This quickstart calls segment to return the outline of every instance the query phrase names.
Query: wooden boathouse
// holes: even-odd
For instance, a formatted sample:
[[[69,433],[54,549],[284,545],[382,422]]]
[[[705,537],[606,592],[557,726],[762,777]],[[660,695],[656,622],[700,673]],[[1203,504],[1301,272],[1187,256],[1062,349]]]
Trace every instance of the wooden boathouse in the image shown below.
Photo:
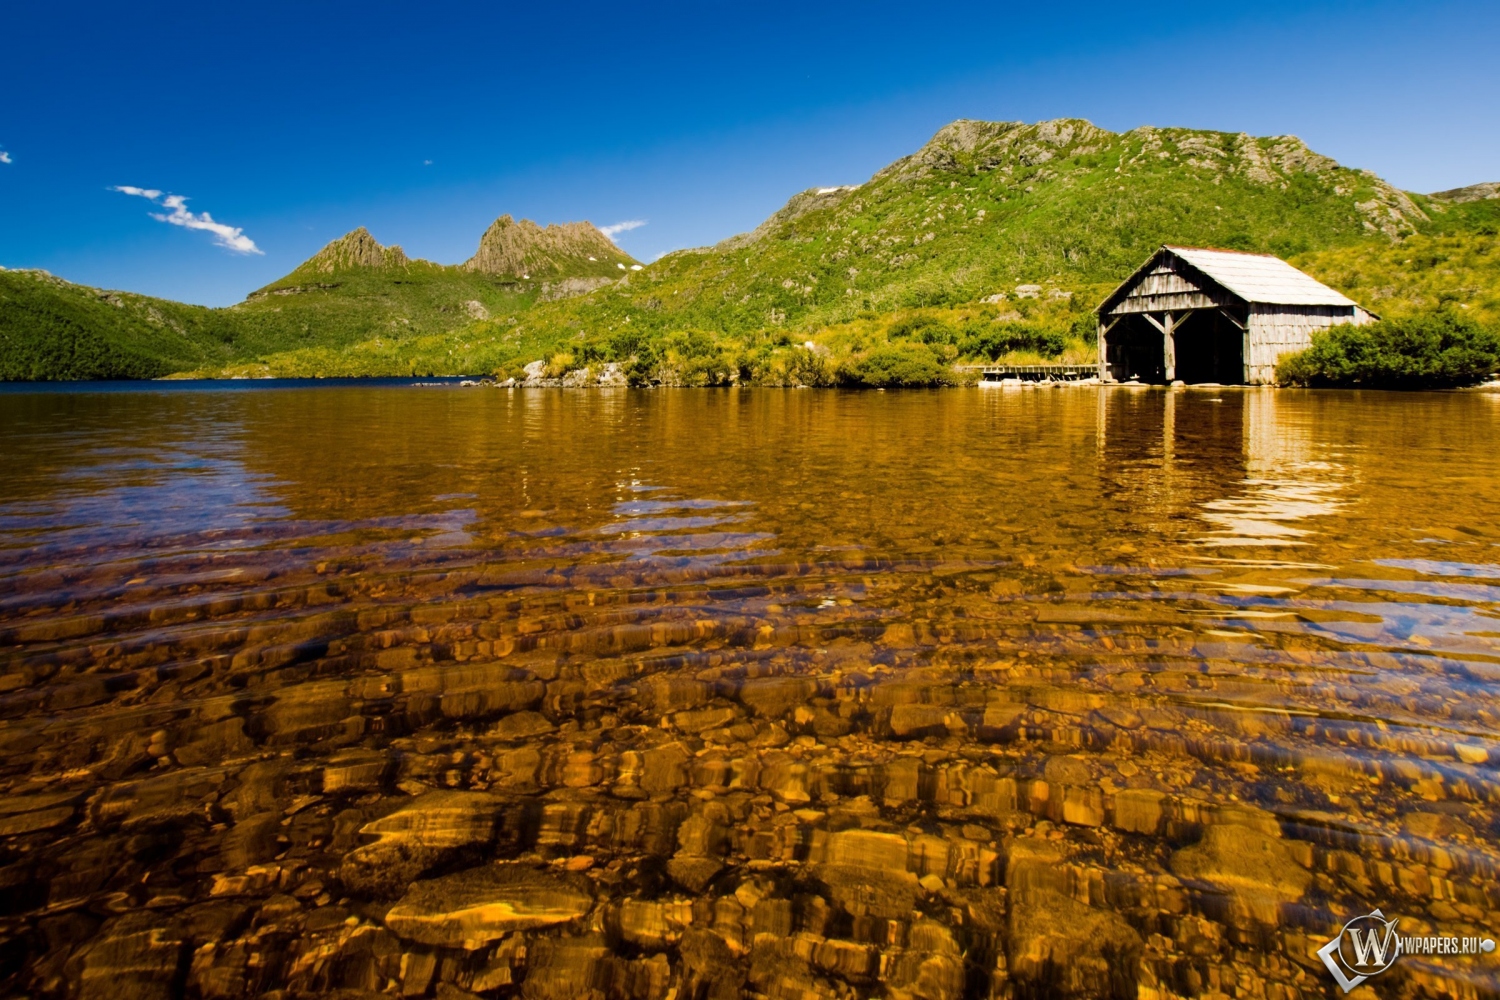
[[[1274,382],[1276,362],[1282,355],[1309,347],[1313,332],[1341,323],[1364,324],[1375,318],[1355,302],[1273,255],[1165,245],[1098,306],[1099,374],[1101,381],[1267,384]]]

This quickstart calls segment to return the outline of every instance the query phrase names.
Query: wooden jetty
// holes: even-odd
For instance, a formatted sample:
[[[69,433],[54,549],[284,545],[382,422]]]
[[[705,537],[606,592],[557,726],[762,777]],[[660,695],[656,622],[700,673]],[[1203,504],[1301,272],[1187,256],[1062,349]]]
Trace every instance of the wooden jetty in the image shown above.
[[[980,371],[983,381],[995,382],[1011,379],[1033,382],[1079,381],[1098,377],[1098,366],[1094,364],[1052,364],[963,366],[968,369]]]

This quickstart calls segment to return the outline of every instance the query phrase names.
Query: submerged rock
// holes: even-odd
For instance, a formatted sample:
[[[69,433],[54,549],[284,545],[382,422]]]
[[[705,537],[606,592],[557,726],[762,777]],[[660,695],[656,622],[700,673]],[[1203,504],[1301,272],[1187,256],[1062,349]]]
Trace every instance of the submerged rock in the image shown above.
[[[589,912],[594,897],[583,887],[586,883],[517,865],[507,864],[473,869],[413,884],[405,896],[386,913],[385,925],[401,938],[429,946],[477,950],[511,932],[567,923]]]
[[[483,793],[439,791],[427,793],[407,801],[400,808],[361,827],[360,834],[378,839],[351,852],[345,859],[340,875],[347,884],[372,891],[390,894],[455,852],[488,844],[494,838],[498,814],[506,801],[500,797]]]
[[[1171,856],[1170,869],[1176,875],[1209,883],[1229,893],[1241,910],[1262,923],[1277,924],[1280,904],[1299,900],[1312,882],[1312,875],[1294,860],[1279,835],[1245,823],[1232,822],[1208,826],[1200,843],[1181,849]]]
[[[1102,997],[1132,1000],[1136,997],[1142,944],[1140,935],[1117,913],[1088,906],[1069,895],[1069,877],[1061,850],[1050,842],[1024,837],[1012,842],[1008,879],[1009,901],[1009,974],[1027,985],[1029,995],[1068,997]]]

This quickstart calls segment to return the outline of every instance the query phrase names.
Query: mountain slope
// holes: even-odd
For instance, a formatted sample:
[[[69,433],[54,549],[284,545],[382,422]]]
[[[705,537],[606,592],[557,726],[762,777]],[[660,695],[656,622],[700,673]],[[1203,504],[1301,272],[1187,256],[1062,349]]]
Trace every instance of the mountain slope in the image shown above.
[[[662,301],[661,315],[724,332],[846,319],[860,312],[968,301],[1024,283],[1066,282],[1071,285],[1118,282],[1164,241],[1291,254],[1372,239],[1386,241],[1420,229],[1430,218],[1417,201],[1369,174],[1341,167],[1291,138],[1266,139],[1181,129],[1142,129],[1116,135],[1079,120],[1037,124],[958,122],[943,129],[922,150],[887,167],[861,186],[805,191],[757,232],[704,253],[674,254],[649,268],[649,289],[639,282],[596,298],[641,310],[652,296]]]
[[[73,284],[39,270],[0,270],[0,380],[154,378],[186,369],[225,364],[242,355],[212,310],[149,297]]]
[[[489,230],[469,264],[448,266],[408,257],[399,246],[382,246],[363,226],[332,242],[289,274],[249,295],[243,303],[220,310],[80,286],[34,271],[0,272],[0,380],[158,377],[184,371],[214,372],[234,363],[256,364],[266,357],[308,350],[339,351],[361,343],[380,344],[442,334],[478,320],[524,312],[537,300],[552,300],[583,293],[618,279],[634,262],[588,222],[543,228],[504,216]],[[505,253],[538,271],[513,273],[502,266]]]
[[[1284,256],[1321,252],[1378,253],[1420,233],[1481,234],[1486,203],[1469,196],[1410,196],[1367,172],[1345,168],[1291,137],[1261,138],[1202,130],[1146,128],[1114,134],[1077,119],[1031,124],[960,121],[941,129],[923,148],[883,169],[862,185],[810,189],[797,195],[754,230],[705,249],[675,253],[588,296],[536,305],[524,313],[475,323],[449,335],[274,358],[264,372],[515,371],[530,360],[555,359],[552,367],[646,356],[680,372],[700,367],[774,381],[798,363],[807,341],[836,362],[894,343],[921,342],[943,359],[1056,356],[1082,361],[1092,357],[1092,306],[1163,242],[1269,251]]]
[[[1038,336],[1071,334],[1080,351],[1088,351],[1088,309],[1163,242],[1269,251],[1282,255],[1366,244],[1380,247],[1438,223],[1434,199],[1403,193],[1369,173],[1343,167],[1291,137],[1260,138],[1199,130],[1145,128],[1114,134],[1077,119],[1030,125],[960,121],[944,128],[920,150],[881,170],[863,185],[805,190],[754,231],[703,250],[676,253],[588,297],[538,306],[513,323],[479,323],[457,335],[452,361],[469,371],[501,368],[557,353],[616,358],[639,343],[694,334],[724,341],[731,352],[759,354],[826,337],[834,350],[860,351],[883,339],[911,310],[964,311],[943,320],[950,326],[980,322],[1030,325]],[[420,364],[441,362],[423,345],[413,345]],[[1017,294],[1020,285],[1038,285],[1037,300]],[[1007,295],[1004,305],[981,301]]]
[[[536,285],[410,257],[398,246],[382,246],[363,226],[333,241],[285,277],[251,293],[243,303],[222,311],[227,321],[280,342],[279,351],[307,347],[338,348],[372,338],[399,339],[448,331],[472,321],[525,310],[537,296]]]
[[[705,249],[677,252],[641,269],[588,223],[541,227],[503,215],[486,231],[473,258],[455,267],[417,260],[357,229],[232,309],[206,311],[209,340],[191,369],[204,373],[311,375],[508,372],[543,358],[554,367],[633,358],[644,379],[803,381],[806,366],[827,368],[890,346],[928,352],[938,360],[1059,357],[1083,362],[1092,356],[1092,305],[1164,242],[1266,251],[1292,258],[1378,310],[1439,301],[1488,313],[1500,282],[1490,264],[1500,209],[1493,184],[1427,196],[1404,193],[1370,173],[1344,167],[1292,138],[1148,127],[1115,134],[1078,119],[1036,124],[955,121],[921,148],[860,184],[804,190],[755,229]],[[1445,255],[1426,277],[1414,277],[1433,253]]]

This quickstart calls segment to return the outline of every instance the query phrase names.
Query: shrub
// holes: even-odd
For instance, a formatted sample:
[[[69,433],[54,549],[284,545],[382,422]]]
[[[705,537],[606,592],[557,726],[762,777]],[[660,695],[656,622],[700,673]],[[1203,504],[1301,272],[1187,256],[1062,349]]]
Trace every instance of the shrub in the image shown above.
[[[837,374],[833,365],[827,356],[817,351],[800,347],[795,347],[790,350],[785,362],[785,377],[787,384],[820,387],[831,386],[837,382]]]
[[[916,344],[902,344],[877,348],[867,353],[849,358],[838,369],[838,380],[842,385],[876,388],[951,385],[955,380],[953,371],[941,363],[930,349]]]
[[[1500,336],[1455,312],[1445,310],[1383,320],[1366,326],[1340,325],[1315,333],[1310,348],[1282,358],[1277,367],[1277,380],[1283,384],[1313,387],[1362,387],[1392,389],[1448,388],[1476,384],[1500,369]]]
[[[736,358],[729,353],[717,351],[711,354],[700,354],[682,359],[676,367],[676,377],[680,384],[690,386],[726,386],[734,384],[738,373],[739,365]]]
[[[960,336],[950,325],[934,317],[922,315],[915,315],[900,318],[891,323],[886,332],[888,340],[916,340],[926,344],[956,344]]]
[[[1054,358],[1062,354],[1067,346],[1067,338],[1060,333],[1012,323],[993,323],[972,325],[960,346],[962,355],[993,360],[1016,350],[1031,350],[1045,357]]]

